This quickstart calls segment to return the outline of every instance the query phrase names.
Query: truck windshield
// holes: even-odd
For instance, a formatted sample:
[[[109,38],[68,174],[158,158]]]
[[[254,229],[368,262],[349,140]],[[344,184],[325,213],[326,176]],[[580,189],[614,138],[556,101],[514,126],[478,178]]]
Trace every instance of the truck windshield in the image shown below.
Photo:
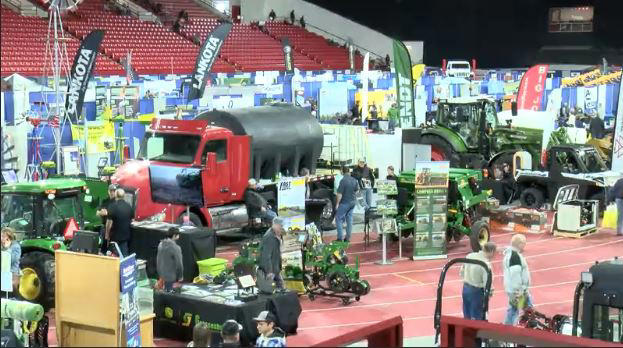
[[[606,171],[608,170],[605,164],[599,156],[596,151],[592,150],[581,150],[578,154],[581,160],[585,165],[589,173],[594,173]]]
[[[468,69],[469,71],[470,67],[469,64],[465,63],[453,63],[452,65],[451,63],[450,69]]]
[[[2,194],[1,221],[2,227],[10,227],[19,232],[27,232],[32,230],[33,222],[33,217],[34,197],[29,195],[11,194]]]
[[[194,159],[201,140],[199,136],[184,134],[154,133],[146,131],[138,157],[153,160],[178,163],[192,163]]]

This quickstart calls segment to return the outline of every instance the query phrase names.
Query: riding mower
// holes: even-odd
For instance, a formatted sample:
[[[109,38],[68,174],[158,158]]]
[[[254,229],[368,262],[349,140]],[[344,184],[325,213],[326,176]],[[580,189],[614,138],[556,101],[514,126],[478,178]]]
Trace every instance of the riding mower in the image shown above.
[[[482,245],[488,242],[490,237],[489,224],[483,217],[483,212],[488,208],[491,191],[484,191],[480,189],[478,184],[482,179],[482,172],[478,170],[450,168],[447,203],[446,230],[446,242],[453,240],[458,241],[465,236],[469,236],[472,250],[479,251]],[[418,221],[414,219],[415,197],[414,193],[416,181],[422,178],[416,178],[414,170],[400,173],[397,182],[398,188],[397,203],[399,213],[397,217],[400,232],[403,237],[409,237],[417,227]],[[396,241],[399,236],[393,236]]]

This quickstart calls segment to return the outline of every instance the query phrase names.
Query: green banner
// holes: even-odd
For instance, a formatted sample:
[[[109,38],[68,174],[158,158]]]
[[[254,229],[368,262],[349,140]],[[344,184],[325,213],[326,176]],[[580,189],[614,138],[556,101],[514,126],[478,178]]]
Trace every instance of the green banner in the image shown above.
[[[413,260],[421,259],[446,258],[446,253],[447,201],[449,170],[449,162],[423,162],[417,161],[415,168],[415,195],[414,203],[415,223]]]
[[[397,103],[398,105],[400,118],[399,119],[399,127],[416,127],[415,118],[414,103],[413,86],[411,60],[407,49],[401,41],[395,40],[394,39],[393,44],[394,64],[396,80]]]

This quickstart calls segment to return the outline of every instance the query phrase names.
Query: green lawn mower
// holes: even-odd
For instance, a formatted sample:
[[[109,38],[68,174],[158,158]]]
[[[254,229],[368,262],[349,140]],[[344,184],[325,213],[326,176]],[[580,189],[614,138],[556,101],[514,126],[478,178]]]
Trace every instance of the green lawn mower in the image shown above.
[[[446,224],[446,238],[448,242],[452,240],[458,241],[465,236],[469,237],[472,250],[479,251],[482,245],[489,241],[490,235],[489,224],[483,217],[482,213],[489,205],[490,191],[481,190],[478,184],[482,179],[482,172],[478,170],[450,168],[449,180],[446,221],[432,221],[433,224]],[[400,174],[397,181],[398,188],[397,203],[399,213],[397,217],[400,232],[404,238],[412,234],[414,230],[418,228],[418,222],[414,217],[414,210],[416,202],[414,194],[416,180],[423,180],[416,176],[414,171],[407,171]],[[447,203],[443,200],[439,206]],[[392,237],[398,240],[398,235]]]

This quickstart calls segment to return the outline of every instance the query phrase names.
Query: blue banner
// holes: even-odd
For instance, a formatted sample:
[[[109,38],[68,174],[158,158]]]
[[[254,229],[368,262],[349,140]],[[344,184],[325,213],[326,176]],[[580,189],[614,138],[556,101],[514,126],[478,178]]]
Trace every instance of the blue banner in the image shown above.
[[[137,279],[136,260],[135,253],[121,260],[120,265],[121,303],[121,314],[126,336],[126,347],[141,347],[140,318],[138,304]]]

